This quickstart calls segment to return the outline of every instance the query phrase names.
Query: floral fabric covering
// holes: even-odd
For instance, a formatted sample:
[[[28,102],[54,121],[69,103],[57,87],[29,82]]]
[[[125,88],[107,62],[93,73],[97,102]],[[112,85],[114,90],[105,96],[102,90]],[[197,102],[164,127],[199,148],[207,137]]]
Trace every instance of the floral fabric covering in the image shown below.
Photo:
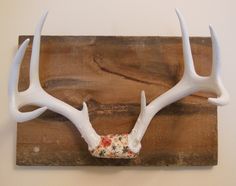
[[[102,158],[107,158],[126,159],[131,159],[137,157],[138,153],[135,153],[130,150],[128,146],[128,134],[118,134],[112,135],[114,134],[108,134],[110,135],[102,136],[101,135],[101,140],[99,145],[94,149],[90,151],[91,155],[95,157]]]

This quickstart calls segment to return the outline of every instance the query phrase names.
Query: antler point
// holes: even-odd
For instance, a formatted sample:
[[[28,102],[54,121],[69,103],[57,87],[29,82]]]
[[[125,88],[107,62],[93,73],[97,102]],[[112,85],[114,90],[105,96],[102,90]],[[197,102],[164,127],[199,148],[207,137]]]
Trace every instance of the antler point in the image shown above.
[[[177,8],[175,8],[175,11],[177,14],[180,13],[179,9]]]
[[[146,106],[146,98],[144,90],[142,90],[141,93],[141,113],[143,111]]]

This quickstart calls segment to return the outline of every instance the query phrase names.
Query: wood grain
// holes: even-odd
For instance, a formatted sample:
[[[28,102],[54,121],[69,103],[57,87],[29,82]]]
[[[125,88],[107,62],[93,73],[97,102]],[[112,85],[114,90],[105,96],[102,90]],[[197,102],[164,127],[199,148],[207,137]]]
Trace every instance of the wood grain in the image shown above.
[[[130,132],[137,118],[140,108],[140,91],[145,90],[148,102],[165,92],[176,84],[181,78],[183,71],[183,59],[181,38],[177,37],[124,37],[90,36],[42,36],[40,60],[40,78],[42,86],[47,92],[61,100],[79,109],[81,108],[82,101],[87,101],[91,122],[98,133],[102,135],[113,133],[126,133]],[[152,166],[175,165],[181,166],[202,165],[217,165],[217,108],[207,103],[207,97],[215,95],[198,92],[161,110],[153,119],[144,137],[140,154],[138,158],[131,160],[118,160],[100,159],[92,157],[87,150],[87,146],[72,123],[59,114],[48,111],[37,119],[19,124],[17,128],[17,150],[16,161],[17,165],[58,165],[62,166],[89,165],[133,165]],[[196,70],[201,75],[209,75],[211,68],[211,38],[191,38],[191,43]],[[19,87],[20,91],[26,89],[29,83],[29,63],[32,45],[27,50],[21,69]],[[19,43],[22,43],[28,36],[19,36]],[[22,110],[28,110],[34,107],[27,107]]]

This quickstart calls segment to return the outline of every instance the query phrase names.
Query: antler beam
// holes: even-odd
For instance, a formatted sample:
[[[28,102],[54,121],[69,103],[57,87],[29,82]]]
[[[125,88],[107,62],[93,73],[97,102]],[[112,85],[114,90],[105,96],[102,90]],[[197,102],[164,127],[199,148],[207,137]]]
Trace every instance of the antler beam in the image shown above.
[[[41,18],[38,25],[37,25],[34,37],[30,65],[30,85],[28,89],[22,92],[18,92],[18,85],[19,73],[20,65],[24,56],[27,47],[30,39],[25,40],[20,47],[17,52],[12,65],[11,70],[11,74],[9,84],[9,90],[10,102],[9,100],[10,111],[13,116],[18,122],[22,122],[26,121],[31,120],[38,117],[48,109],[60,114],[64,116],[70,120],[76,127],[78,129],[88,145],[89,149],[94,149],[99,144],[100,140],[100,136],[96,133],[91,124],[89,119],[87,106],[84,102],[82,112],[69,105],[57,99],[50,95],[42,89],[39,78],[39,61],[40,45],[41,31],[47,15],[46,12]],[[25,105],[34,105],[42,107],[30,112],[20,112],[19,108]]]
[[[218,41],[215,32],[211,26],[209,27],[212,41],[213,51],[213,63],[211,75],[207,77],[200,76],[195,72],[193,61],[190,44],[189,37],[185,21],[181,13],[176,9],[176,12],[179,19],[182,34],[182,38],[184,59],[184,73],[182,79],[171,89],[155,99],[148,105],[146,105],[146,100],[144,91],[142,91],[141,96],[141,111],[139,116],[133,129],[129,135],[129,146],[132,151],[137,152],[141,149],[141,141],[152,119],[159,110],[187,96],[199,91],[212,92],[216,94],[219,98],[208,98],[208,102],[215,105],[222,106],[228,103],[229,99],[229,95],[223,85],[220,75],[220,50]]]

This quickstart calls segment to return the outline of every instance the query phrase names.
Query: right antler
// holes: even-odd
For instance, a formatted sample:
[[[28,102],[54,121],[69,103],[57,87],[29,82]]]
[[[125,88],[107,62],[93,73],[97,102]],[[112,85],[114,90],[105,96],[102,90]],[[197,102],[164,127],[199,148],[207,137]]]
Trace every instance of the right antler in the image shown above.
[[[176,10],[180,23],[182,34],[183,49],[184,59],[184,73],[182,79],[172,88],[154,100],[148,105],[146,105],[146,100],[145,95],[143,90],[141,96],[141,111],[139,116],[134,127],[129,135],[129,145],[130,149],[134,152],[138,152],[141,147],[140,143],[151,121],[155,114],[168,105],[181,99],[196,92],[201,91],[217,93],[218,98],[208,98],[209,103],[214,104],[220,106],[227,104],[229,100],[229,96],[227,91],[224,87],[220,75],[220,51],[218,41],[215,32],[210,25],[210,30],[212,42],[213,50],[213,62],[211,75],[207,77],[200,76],[195,72],[191,50],[187,28],[184,19],[180,12]]]
[[[9,104],[10,108],[10,112],[18,122],[22,122],[30,120],[36,118],[48,109],[60,114],[64,116],[70,120],[76,127],[80,132],[82,136],[85,140],[90,150],[95,148],[99,144],[101,139],[99,135],[95,131],[92,126],[89,120],[88,111],[86,103],[83,103],[83,107],[82,112],[65,103],[57,99],[50,95],[42,89],[39,78],[39,61],[40,43],[41,31],[47,15],[47,12],[42,17],[36,29],[33,42],[31,58],[30,65],[30,85],[28,89],[22,92],[18,92],[18,84],[20,65],[24,56],[27,47],[30,39],[25,40],[18,50],[15,57],[12,65],[10,78],[9,85],[9,93],[10,99]],[[33,111],[27,112],[20,112],[19,108],[26,105],[34,105],[42,107]]]

